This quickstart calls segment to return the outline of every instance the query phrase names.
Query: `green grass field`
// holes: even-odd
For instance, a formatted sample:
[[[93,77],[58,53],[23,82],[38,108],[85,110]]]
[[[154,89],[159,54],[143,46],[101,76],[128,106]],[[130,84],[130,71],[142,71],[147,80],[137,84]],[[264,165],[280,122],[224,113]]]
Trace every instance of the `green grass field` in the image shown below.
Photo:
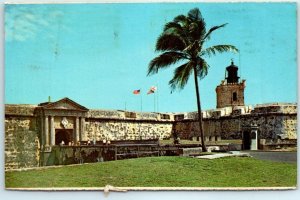
[[[108,184],[121,187],[203,187],[263,187],[296,186],[296,177],[297,169],[296,164],[292,164],[257,160],[253,158],[243,157],[234,157],[211,160],[200,159],[184,157],[150,157],[124,160],[97,163],[62,167],[23,171],[6,172],[5,182],[7,188],[33,188],[56,187],[102,187]]]

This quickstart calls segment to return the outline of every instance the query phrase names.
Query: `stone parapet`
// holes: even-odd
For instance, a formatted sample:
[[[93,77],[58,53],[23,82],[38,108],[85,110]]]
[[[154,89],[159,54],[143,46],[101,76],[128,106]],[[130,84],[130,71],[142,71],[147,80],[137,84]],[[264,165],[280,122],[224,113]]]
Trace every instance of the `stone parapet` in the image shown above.
[[[247,117],[263,115],[278,114],[283,114],[292,115],[297,114],[297,104],[279,103],[275,103],[273,104],[259,104],[254,107],[254,109],[251,105],[245,106],[240,106],[226,107],[202,111],[202,115],[203,119],[218,119],[224,117]],[[195,120],[199,117],[197,112],[185,112],[183,113],[179,113],[175,114],[178,116],[180,115],[184,117],[184,118],[180,120]],[[177,121],[176,118],[175,116],[175,121]]]
[[[247,115],[266,114],[297,114],[297,104],[289,103],[273,103],[269,104],[259,104],[254,107],[250,106],[240,106],[226,107],[202,111],[202,116],[204,119],[207,118],[217,119],[221,117],[234,117]],[[87,118],[98,119],[112,119],[139,120],[162,121],[171,121],[169,122],[191,119],[189,120],[198,119],[198,113],[194,111],[195,112],[169,113],[140,112],[117,110],[110,110],[90,109],[87,114]],[[5,115],[22,116],[35,116],[36,110],[40,107],[36,105],[20,104],[22,105],[10,104],[5,104]]]
[[[95,118],[104,119],[114,119],[119,120],[117,119],[128,120],[141,120],[160,121],[174,121],[174,114],[170,113],[164,113],[144,112],[125,111],[121,110],[89,110],[88,113],[87,117],[90,118],[97,119]]]
[[[5,107],[5,115],[9,115],[24,116],[34,116],[35,109],[39,106],[35,105],[25,104],[21,104],[15,105],[17,104],[6,104]]]
[[[280,113],[293,114],[297,113],[297,104],[291,104],[293,103],[287,104],[288,103],[283,104],[279,103],[273,103],[271,104],[260,104],[256,105],[254,109],[251,113]]]
[[[111,110],[89,110],[88,113],[87,117],[90,118],[107,118],[111,119],[115,118],[116,119],[121,118],[125,118],[125,113],[121,111]]]

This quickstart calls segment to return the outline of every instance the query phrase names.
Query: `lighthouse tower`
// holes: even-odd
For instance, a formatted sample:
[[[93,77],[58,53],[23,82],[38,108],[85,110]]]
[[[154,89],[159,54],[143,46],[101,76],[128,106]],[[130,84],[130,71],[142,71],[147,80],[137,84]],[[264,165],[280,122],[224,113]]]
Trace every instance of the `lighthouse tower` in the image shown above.
[[[230,66],[226,67],[225,76],[225,80],[222,80],[220,86],[219,84],[216,88],[217,100],[217,108],[220,108],[232,106],[243,106],[244,104],[244,98],[245,80],[239,81],[240,77],[238,75],[238,68],[234,63],[232,59]]]

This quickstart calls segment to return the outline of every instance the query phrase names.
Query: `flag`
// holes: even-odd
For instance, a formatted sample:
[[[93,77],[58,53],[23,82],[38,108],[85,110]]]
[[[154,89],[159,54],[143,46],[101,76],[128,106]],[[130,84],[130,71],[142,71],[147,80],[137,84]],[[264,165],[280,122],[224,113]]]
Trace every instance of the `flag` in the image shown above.
[[[157,87],[153,86],[152,86],[147,93],[147,94],[151,94],[155,92],[157,89]]]
[[[140,94],[140,89],[139,90],[135,90],[134,89],[133,94]]]

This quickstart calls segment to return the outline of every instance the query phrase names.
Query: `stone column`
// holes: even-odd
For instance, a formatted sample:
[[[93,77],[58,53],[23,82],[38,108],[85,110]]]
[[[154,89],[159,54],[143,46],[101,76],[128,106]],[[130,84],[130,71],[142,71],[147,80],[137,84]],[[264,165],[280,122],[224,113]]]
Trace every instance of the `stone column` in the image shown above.
[[[41,139],[41,145],[44,146],[45,144],[44,138],[45,136],[44,130],[45,132],[44,125],[44,121],[42,116],[40,116],[41,131],[41,135],[40,133]]]
[[[83,117],[81,117],[81,126],[80,130],[81,129],[80,134],[80,138],[82,141],[83,136],[85,139],[85,118]]]
[[[76,117],[75,128],[75,141],[76,143],[80,141],[79,132],[79,117]]]
[[[51,146],[54,146],[55,144],[55,135],[54,120],[54,116],[51,116],[50,123],[50,142]]]
[[[45,116],[45,120],[44,118],[45,122],[44,124],[45,136],[45,146],[49,146],[49,131],[48,127],[49,129],[48,124],[48,116]]]

